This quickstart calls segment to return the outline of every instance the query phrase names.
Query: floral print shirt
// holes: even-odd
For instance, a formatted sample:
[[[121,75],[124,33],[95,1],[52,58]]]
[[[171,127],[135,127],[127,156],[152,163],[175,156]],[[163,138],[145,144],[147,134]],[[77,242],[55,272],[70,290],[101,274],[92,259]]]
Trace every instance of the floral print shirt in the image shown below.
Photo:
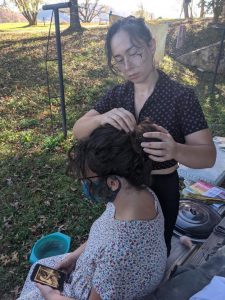
[[[76,264],[76,268],[71,275],[71,283],[64,285],[63,295],[80,300],[87,300],[93,286],[103,300],[120,300],[141,299],[155,290],[161,281],[163,277],[166,265],[167,253],[164,237],[164,220],[160,205],[155,194],[149,189],[154,196],[157,213],[157,216],[151,220],[141,220],[123,221],[114,219],[115,211],[115,207],[113,203],[108,203],[105,211],[92,225],[87,243],[84,251],[79,258]],[[28,275],[20,300],[41,300],[42,298],[38,290],[32,286]],[[45,259],[39,262],[52,266],[65,256],[56,257]]]

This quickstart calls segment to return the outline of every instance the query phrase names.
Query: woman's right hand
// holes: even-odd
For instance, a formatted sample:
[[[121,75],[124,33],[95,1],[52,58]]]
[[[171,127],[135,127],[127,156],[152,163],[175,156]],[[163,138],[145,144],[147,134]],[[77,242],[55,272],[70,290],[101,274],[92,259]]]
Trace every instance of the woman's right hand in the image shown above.
[[[101,125],[109,124],[118,129],[119,130],[123,130],[128,133],[133,131],[136,124],[136,121],[134,115],[130,112],[126,110],[123,108],[115,108],[101,115]]]
[[[77,256],[73,253],[75,252],[72,252],[70,253],[61,261],[56,265],[56,269],[60,270],[64,272],[68,275],[74,270],[76,264],[77,258]]]

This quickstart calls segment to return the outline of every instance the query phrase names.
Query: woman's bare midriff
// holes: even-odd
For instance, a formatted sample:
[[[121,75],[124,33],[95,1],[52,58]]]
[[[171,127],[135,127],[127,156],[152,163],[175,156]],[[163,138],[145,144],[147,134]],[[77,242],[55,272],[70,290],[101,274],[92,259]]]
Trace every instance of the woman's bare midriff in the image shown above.
[[[153,175],[165,175],[173,173],[178,167],[178,164],[176,164],[176,165],[169,168],[158,170],[154,170],[150,173]]]

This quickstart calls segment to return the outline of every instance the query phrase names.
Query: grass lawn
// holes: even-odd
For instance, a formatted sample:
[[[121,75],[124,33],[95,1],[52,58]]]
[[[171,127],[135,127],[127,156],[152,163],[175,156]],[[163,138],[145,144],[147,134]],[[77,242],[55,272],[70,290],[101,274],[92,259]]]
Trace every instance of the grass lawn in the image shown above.
[[[79,185],[65,175],[67,159],[66,154],[72,143],[72,134],[71,129],[74,123],[81,115],[92,107],[92,103],[99,98],[103,92],[121,79],[111,75],[105,65],[104,50],[104,39],[106,31],[104,27],[88,29],[81,34],[62,35],[63,58],[66,104],[68,127],[68,139],[64,141],[61,128],[60,100],[56,98],[52,100],[53,132],[51,128],[49,104],[47,93],[44,56],[46,48],[47,30],[42,31],[40,27],[26,31],[22,25],[17,24],[17,28],[0,26],[0,163],[0,229],[0,299],[15,299],[22,286],[28,270],[30,266],[27,257],[34,242],[43,235],[56,231],[64,232],[72,237],[72,249],[77,246],[87,238],[87,234],[92,223],[105,207],[91,204],[82,196]],[[225,79],[219,75],[214,96],[210,96],[210,88],[212,80],[212,74],[201,74],[196,70],[186,68],[167,55],[161,67],[168,74],[182,83],[191,85],[197,93],[209,124],[214,134],[225,135]],[[56,97],[59,93],[58,88],[57,65],[53,62],[49,64],[51,94]],[[56,52],[53,37],[50,44],[50,57],[55,58]],[[173,33],[170,37],[170,42],[166,52],[170,52],[175,42]],[[198,26],[195,32],[197,43],[201,30]]]
[[[37,22],[39,23],[35,26],[28,26],[28,23],[26,22],[14,23],[0,23],[0,33],[9,32],[13,33],[30,32],[30,33],[35,32],[48,32],[49,30],[50,21],[46,21],[45,24],[41,22]],[[98,22],[92,23],[81,23],[83,28],[93,28],[95,27],[104,28],[108,25],[103,24],[101,25],[100,26]],[[60,25],[60,29],[63,30],[67,29],[69,25],[68,23],[63,23],[61,24]],[[54,28],[54,23],[52,26],[53,30]]]
[[[31,33],[32,32],[48,31],[49,27],[49,22],[46,22],[46,23],[45,27],[43,23],[41,23],[36,26],[28,26],[28,23],[26,22],[21,22],[19,23],[1,23],[0,26],[0,32],[11,32],[20,33],[26,31]],[[68,25],[64,25],[63,23],[62,28],[68,27]]]

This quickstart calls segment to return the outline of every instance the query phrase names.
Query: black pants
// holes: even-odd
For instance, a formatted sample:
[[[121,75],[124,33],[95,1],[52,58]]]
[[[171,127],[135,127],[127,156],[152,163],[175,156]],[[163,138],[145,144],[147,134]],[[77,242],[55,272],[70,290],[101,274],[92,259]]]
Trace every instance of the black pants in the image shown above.
[[[171,241],[176,220],[178,214],[179,206],[179,200],[180,196],[179,191],[179,178],[176,170],[173,174],[163,175],[152,175],[152,184],[151,188],[156,194],[160,202],[162,210],[164,215],[165,221],[165,229],[164,233],[168,257],[171,249]]]

